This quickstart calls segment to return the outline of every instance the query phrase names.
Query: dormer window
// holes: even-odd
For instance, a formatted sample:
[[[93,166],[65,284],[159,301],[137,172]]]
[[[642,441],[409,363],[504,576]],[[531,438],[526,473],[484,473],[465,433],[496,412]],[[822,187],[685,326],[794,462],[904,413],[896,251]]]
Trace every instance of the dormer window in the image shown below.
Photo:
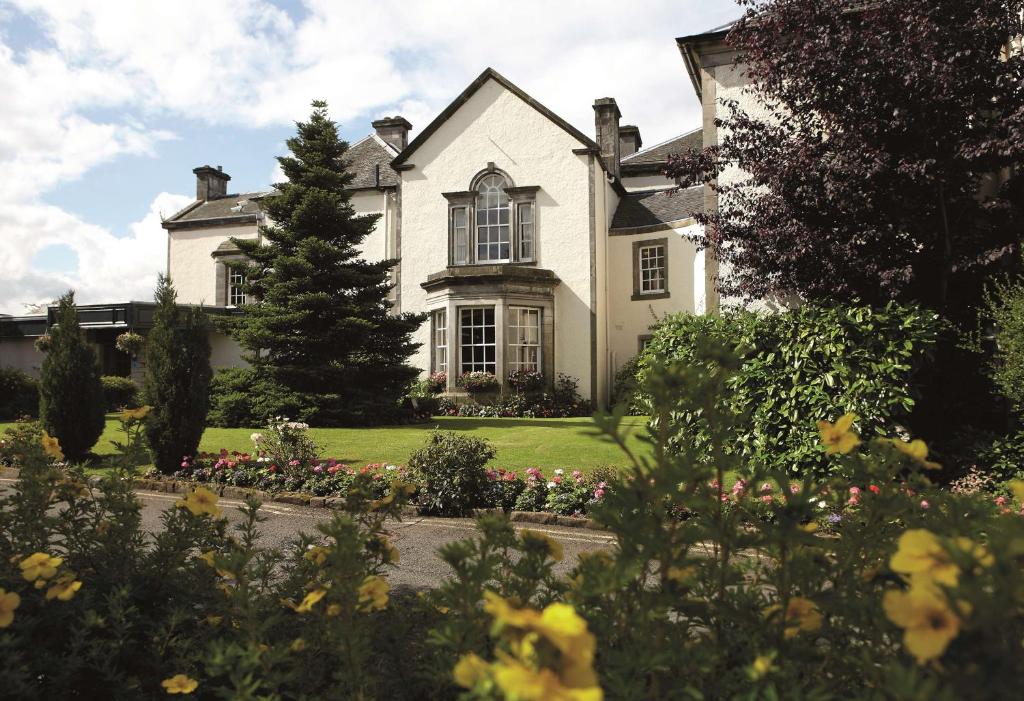
[[[535,202],[538,186],[515,187],[507,176],[489,164],[488,168],[473,179],[470,190],[443,194],[449,203],[449,264],[454,266],[476,264],[513,263],[534,263],[537,258],[537,215]]]

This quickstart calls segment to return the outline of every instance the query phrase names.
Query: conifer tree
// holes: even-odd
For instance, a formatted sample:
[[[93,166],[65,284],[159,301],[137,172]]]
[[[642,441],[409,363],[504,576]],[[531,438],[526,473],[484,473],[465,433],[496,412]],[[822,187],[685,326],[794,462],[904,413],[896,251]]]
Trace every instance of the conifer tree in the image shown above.
[[[344,158],[349,145],[340,139],[336,124],[329,119],[326,102],[314,101],[310,121],[297,123],[297,135],[286,142],[292,155],[277,158],[288,181],[275,184],[278,193],[261,201],[270,223],[261,227],[261,240],[232,239],[248,260],[232,266],[245,268],[245,291],[257,302],[244,306],[242,314],[227,325],[234,338],[248,351],[246,358],[254,367],[258,386],[276,386],[285,394],[302,397],[308,404],[307,420],[323,425],[379,423],[394,420],[397,403],[418,371],[406,363],[417,347],[409,335],[424,321],[424,315],[392,314],[389,274],[398,262],[394,258],[373,263],[360,258],[359,245],[373,229],[379,215],[357,215],[350,203],[351,193],[344,188],[355,176],[348,172]]]
[[[99,368],[94,350],[84,341],[78,321],[73,291],[69,290],[59,299],[55,324],[50,330],[51,342],[42,364],[39,388],[40,400],[40,418],[43,428],[58,439],[65,457],[72,462],[82,460],[92,448],[102,433],[105,425],[104,402]]]
[[[169,473],[177,470],[183,457],[195,455],[204,430],[209,403],[209,387],[212,376],[210,361],[211,349],[209,337],[210,325],[204,311],[199,308],[179,308],[176,303],[176,293],[169,279],[161,274],[155,293],[157,308],[154,315],[154,324],[146,339],[146,375],[144,387],[146,400],[152,407],[146,422],[146,437],[155,466],[162,472]]]

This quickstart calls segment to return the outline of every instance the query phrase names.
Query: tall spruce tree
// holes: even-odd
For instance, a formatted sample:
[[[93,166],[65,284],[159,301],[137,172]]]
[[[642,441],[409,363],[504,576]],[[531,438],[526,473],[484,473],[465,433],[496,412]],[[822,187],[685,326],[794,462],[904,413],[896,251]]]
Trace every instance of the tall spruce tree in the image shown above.
[[[169,473],[178,469],[183,456],[195,455],[204,430],[209,404],[209,389],[212,373],[210,362],[211,346],[209,338],[210,324],[204,311],[199,308],[180,308],[176,303],[176,293],[169,278],[160,275],[155,293],[156,308],[153,327],[148,334],[146,344],[146,375],[144,389],[146,400],[152,407],[145,426],[147,440],[155,466],[162,472]]]
[[[50,330],[51,342],[42,364],[39,388],[40,402],[40,418],[43,428],[58,439],[66,458],[72,462],[82,460],[91,449],[102,434],[105,422],[103,393],[100,377],[100,371],[94,351],[84,340],[78,321],[73,291],[69,290],[59,299],[55,324]]]
[[[278,193],[261,202],[271,224],[261,226],[261,240],[232,239],[248,260],[232,265],[243,268],[246,275],[245,292],[258,301],[243,307],[242,314],[226,326],[246,351],[261,386],[271,383],[308,401],[307,420],[322,425],[366,424],[393,421],[398,401],[418,371],[406,363],[419,345],[411,342],[411,334],[426,317],[414,314],[392,314],[389,275],[397,259],[369,262],[360,258],[358,246],[373,229],[379,215],[356,215],[345,187],[355,176],[347,171],[344,157],[349,145],[339,138],[337,125],[329,119],[326,102],[315,101],[309,121],[297,123],[297,135],[286,142],[292,155],[277,158],[288,181],[275,184]]]

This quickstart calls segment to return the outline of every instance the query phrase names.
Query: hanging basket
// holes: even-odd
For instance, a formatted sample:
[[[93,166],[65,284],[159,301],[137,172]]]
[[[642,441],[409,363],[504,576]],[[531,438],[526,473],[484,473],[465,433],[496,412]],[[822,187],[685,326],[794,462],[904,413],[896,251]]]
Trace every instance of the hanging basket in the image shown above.
[[[145,340],[143,336],[137,333],[129,331],[121,334],[116,338],[115,347],[120,351],[130,355],[135,356],[142,348]]]

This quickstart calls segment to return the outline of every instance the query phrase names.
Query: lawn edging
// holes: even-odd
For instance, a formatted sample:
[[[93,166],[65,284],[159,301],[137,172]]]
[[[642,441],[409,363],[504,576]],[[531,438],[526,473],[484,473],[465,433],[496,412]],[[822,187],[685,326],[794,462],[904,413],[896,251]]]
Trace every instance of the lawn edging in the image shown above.
[[[271,502],[332,510],[340,510],[343,500],[337,497],[320,497],[300,492],[284,492],[274,493],[256,489],[229,485],[147,477],[136,477],[133,481],[133,489],[169,493],[184,493],[198,486],[202,486],[222,497],[242,499],[252,496],[265,503]],[[597,530],[607,530],[592,518],[564,516],[548,512],[516,511],[505,512],[496,508],[473,509],[473,517],[489,514],[507,514],[511,522]],[[401,512],[402,517],[414,517],[429,516],[421,513],[415,506],[404,506]],[[0,476],[15,479],[19,478],[19,471],[15,468],[0,468]],[[92,476],[87,479],[94,488],[103,480],[100,476]],[[431,516],[433,518],[446,518],[439,516]]]

